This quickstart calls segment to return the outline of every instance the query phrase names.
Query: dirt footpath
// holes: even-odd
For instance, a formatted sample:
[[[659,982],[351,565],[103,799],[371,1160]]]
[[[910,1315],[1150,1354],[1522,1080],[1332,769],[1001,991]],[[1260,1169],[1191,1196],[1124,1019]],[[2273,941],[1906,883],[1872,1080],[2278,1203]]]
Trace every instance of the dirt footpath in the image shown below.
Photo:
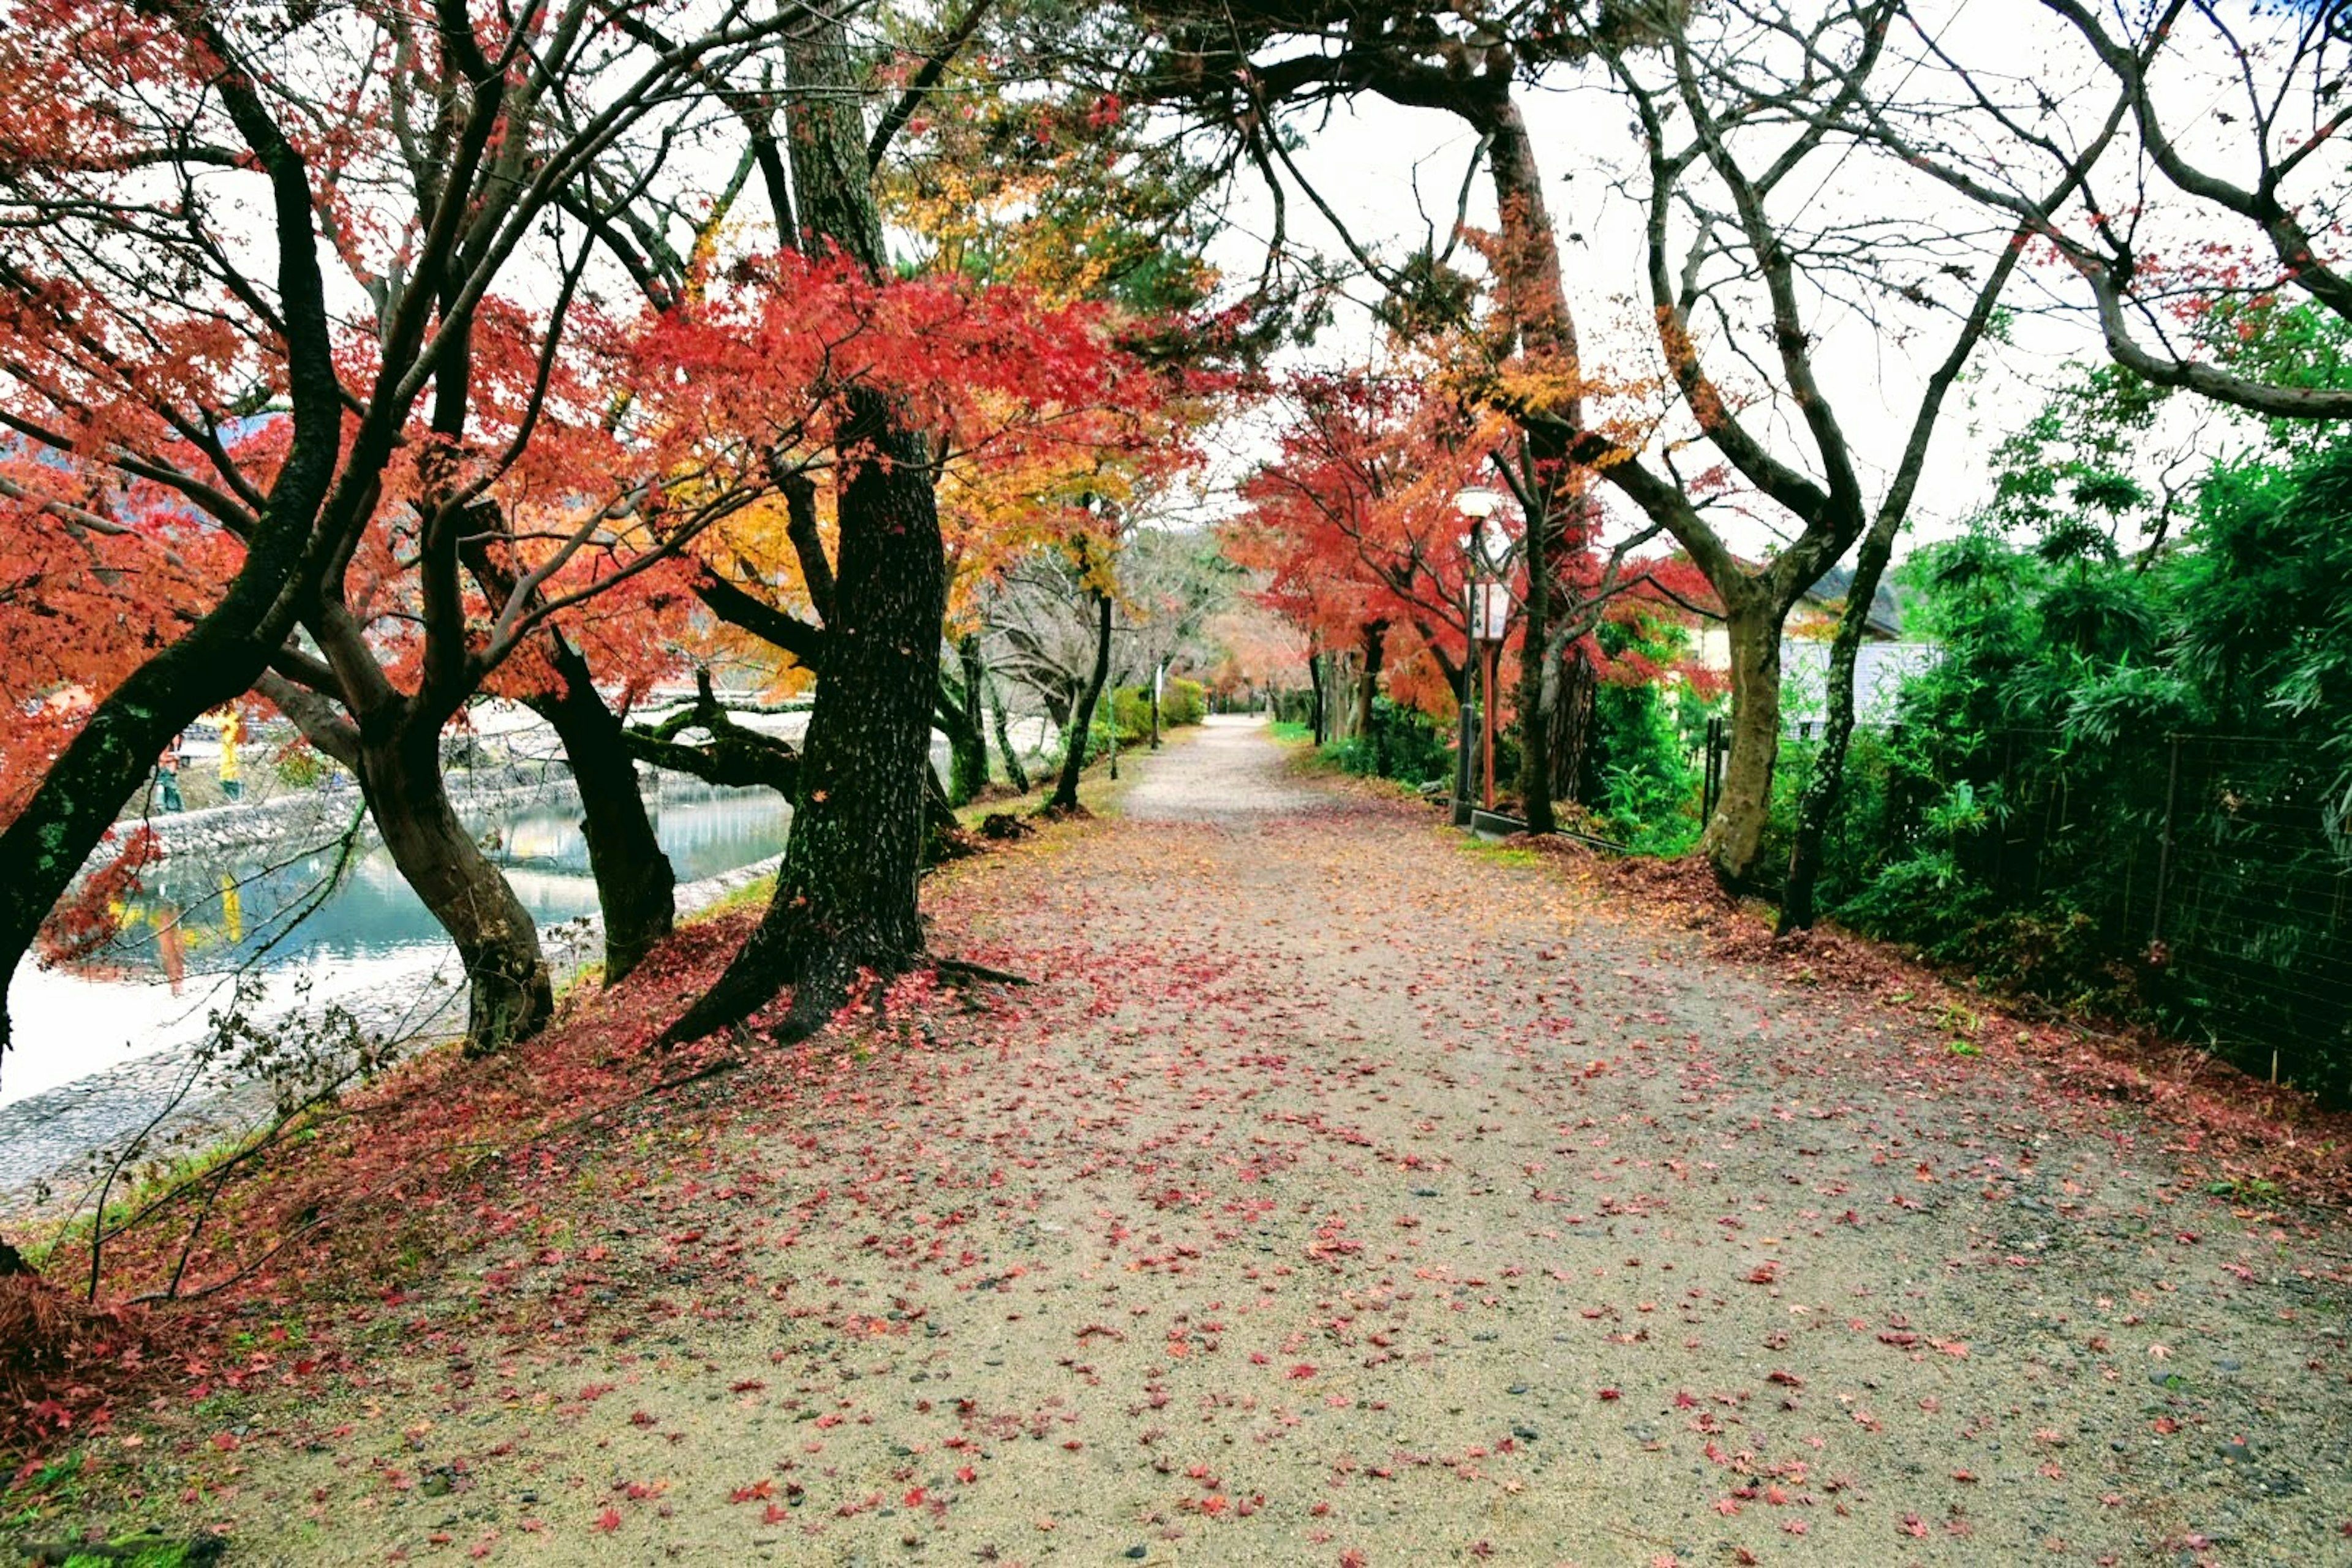
[[[1995,1037],[1967,1060],[1909,1012],[1744,970],[1524,855],[1466,847],[1422,808],[1295,780],[1260,729],[1223,724],[1149,760],[1120,818],[1060,830],[945,880],[935,946],[1038,979],[1010,1000],[937,998],[867,1039],[777,1057],[517,1170],[484,1224],[500,1237],[417,1295],[355,1304],[342,1332],[368,1353],[324,1398],[263,1396],[150,1469],[152,1505],[231,1531],[234,1563],[476,1557],[514,1563],[2352,1563],[2352,1380],[2342,1222],[2189,1187],[2130,1111],[2033,1096]]]

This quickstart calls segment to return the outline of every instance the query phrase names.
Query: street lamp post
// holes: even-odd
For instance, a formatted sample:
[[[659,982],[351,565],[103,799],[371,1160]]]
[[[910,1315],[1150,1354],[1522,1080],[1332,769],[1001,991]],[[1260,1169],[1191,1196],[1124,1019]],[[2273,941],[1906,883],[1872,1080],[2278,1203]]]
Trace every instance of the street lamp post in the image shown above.
[[[1507,618],[1508,602],[1506,587],[1498,579],[1488,536],[1491,521],[1505,501],[1498,491],[1473,486],[1457,493],[1456,509],[1471,528],[1463,542],[1469,566],[1466,613],[1470,656],[1464,668],[1455,814],[1457,822],[1466,822],[1472,753],[1472,734],[1468,696],[1474,679],[1483,669],[1484,682],[1479,702],[1479,768],[1485,808],[1491,812],[1495,805],[1493,761],[1495,659]]]

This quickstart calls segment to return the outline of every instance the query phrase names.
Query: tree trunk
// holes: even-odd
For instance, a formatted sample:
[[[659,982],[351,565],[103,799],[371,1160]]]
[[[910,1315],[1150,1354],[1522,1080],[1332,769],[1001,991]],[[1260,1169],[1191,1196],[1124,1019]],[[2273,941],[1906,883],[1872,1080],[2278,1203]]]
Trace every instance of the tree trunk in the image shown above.
[[[1113,623],[1113,604],[1108,595],[1094,594],[1097,608],[1097,648],[1095,661],[1087,687],[1074,712],[1072,723],[1066,736],[1065,752],[1055,791],[1048,803],[1049,810],[1075,810],[1078,805],[1077,790],[1094,717],[1108,678]]]
[[[1362,676],[1357,690],[1354,723],[1358,737],[1373,737],[1374,703],[1380,673],[1382,669],[1387,621],[1376,621],[1366,624],[1362,629]]]
[[[1581,800],[1580,783],[1591,739],[1597,693],[1597,675],[1580,641],[1570,645],[1562,658],[1552,660],[1549,678],[1551,745],[1551,791],[1554,800]]]
[[[1558,681],[1548,646],[1549,636],[1550,558],[1546,487],[1538,484],[1534,490],[1539,503],[1529,510],[1525,533],[1528,576],[1521,648],[1517,723],[1520,741],[1519,790],[1523,816],[1529,833],[1549,834],[1557,827],[1552,797],[1551,702],[1558,695]]]
[[[316,230],[314,193],[304,160],[270,128],[268,139],[249,142],[268,180],[276,242],[278,329],[285,344],[289,444],[233,578],[211,609],[102,699],[0,835],[0,1058],[12,1045],[5,990],[44,921],[113,826],[117,814],[148,777],[165,744],[197,717],[248,690],[323,568],[346,521],[328,505],[340,462],[381,463],[384,450],[363,437],[346,458],[342,452],[343,418]]]
[[[1161,748],[1161,688],[1165,680],[1166,664],[1164,660],[1154,668],[1150,697],[1150,748],[1156,751]]]
[[[787,986],[794,987],[784,1037],[804,1038],[828,1023],[861,971],[894,974],[919,958],[924,946],[917,898],[932,777],[929,756],[948,578],[931,476],[931,443],[893,403],[856,387],[842,395],[841,449],[864,456],[844,473],[836,510],[838,541],[824,664],[802,756],[795,815],[773,897],[759,926],[709,993],[665,1032],[666,1041],[691,1039],[743,1021]],[[782,49],[792,88],[790,152],[801,232],[792,237],[811,251],[831,245],[877,279],[890,267],[871,180],[860,73],[839,15],[821,12]]]
[[[1489,170],[1503,231],[1497,268],[1505,326],[1515,338],[1529,372],[1575,384],[1579,342],[1566,300],[1557,244],[1533,145],[1506,76],[1481,111],[1480,128],[1490,140]],[[1569,428],[1581,427],[1581,397],[1565,389],[1544,395],[1538,420],[1519,420],[1528,456],[1525,541],[1527,580],[1518,712],[1521,753],[1519,786],[1523,813],[1530,832],[1553,832],[1551,709],[1546,702],[1554,560],[1563,541],[1559,503],[1566,480]]]
[[[940,701],[940,726],[950,746],[950,774],[946,791],[951,805],[962,805],[974,799],[988,784],[986,740],[982,706],[982,686],[984,677],[978,634],[966,634],[957,641],[961,692],[956,700]]]
[[[1715,817],[1706,826],[1700,847],[1727,887],[1741,890],[1750,886],[1769,813],[1771,781],[1780,734],[1780,628],[1782,618],[1759,596],[1732,608],[1727,619],[1730,647],[1732,707],[1731,742]]]
[[[482,1056],[534,1035],[552,1014],[551,984],[533,920],[453,811],[439,763],[439,726],[412,720],[386,726],[382,735],[361,734],[356,772],[372,816],[400,872],[457,948],[470,990],[466,1049],[467,1056]]]
[[[995,737],[1007,781],[1016,792],[1025,795],[1031,787],[1031,783],[1010,733],[1009,717],[1001,687],[991,675],[986,679]]]
[[[1816,895],[1827,828],[1838,804],[1855,713],[1854,682],[1859,650],[1874,601],[1901,522],[1899,514],[1888,510],[1876,520],[1860,549],[1845,606],[1832,639],[1828,672],[1824,731],[1812,771],[1802,795],[1776,933],[1782,935],[1814,925],[1817,917]]]
[[[653,945],[672,932],[675,921],[675,869],[659,843],[640,792],[625,726],[595,689],[587,663],[575,649],[559,640],[551,660],[562,684],[559,691],[533,699],[530,705],[557,731],[580,795],[583,827],[604,924],[604,984],[609,986],[625,980]]]
[[[1323,657],[1311,652],[1306,663],[1310,681],[1309,718],[1313,743],[1319,749],[1328,741],[1325,693],[1325,678]]]
[[[147,662],[106,700],[47,772],[32,798],[0,835],[0,995],[52,910],[114,825],[119,812],[149,774],[165,744],[202,713],[240,695],[264,665],[239,632],[220,636],[221,622],[207,618],[179,643]],[[10,1025],[0,1007],[0,1052],[10,1047]]]
[[[822,1027],[845,999],[859,971],[895,974],[921,955],[918,885],[926,831],[930,736],[947,574],[923,437],[902,425],[898,411],[868,392],[847,395],[855,416],[843,445],[876,455],[857,467],[840,494],[835,620],[828,624],[825,664],[803,751],[794,818],[773,897],[759,926],[711,989],[665,1033],[670,1043],[695,1038],[740,1023],[789,985],[796,989],[783,1035],[800,1039]]]

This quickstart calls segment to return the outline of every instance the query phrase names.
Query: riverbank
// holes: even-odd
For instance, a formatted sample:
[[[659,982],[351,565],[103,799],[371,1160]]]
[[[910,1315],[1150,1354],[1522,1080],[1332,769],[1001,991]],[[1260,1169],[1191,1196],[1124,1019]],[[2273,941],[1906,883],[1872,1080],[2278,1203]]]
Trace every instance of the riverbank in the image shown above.
[[[201,1036],[0,1107],[0,1221],[19,1234],[65,1223],[88,1204],[105,1167],[134,1138],[142,1142],[139,1162],[173,1159],[240,1136],[265,1120],[271,1107],[269,1085],[226,1071],[206,1077],[198,1060],[210,1035]],[[462,1026],[467,992],[454,951],[440,963],[407,969],[337,1000],[371,1039],[391,1044],[395,1059],[448,1037]],[[559,987],[574,982],[601,955],[602,918],[591,915],[542,929],[542,941]],[[772,874],[782,857],[773,857],[678,888],[677,900],[681,916],[708,910]],[[284,1011],[258,1020],[264,1028],[283,1028],[295,1015]],[[314,1024],[325,1010],[321,1005],[303,1010]]]

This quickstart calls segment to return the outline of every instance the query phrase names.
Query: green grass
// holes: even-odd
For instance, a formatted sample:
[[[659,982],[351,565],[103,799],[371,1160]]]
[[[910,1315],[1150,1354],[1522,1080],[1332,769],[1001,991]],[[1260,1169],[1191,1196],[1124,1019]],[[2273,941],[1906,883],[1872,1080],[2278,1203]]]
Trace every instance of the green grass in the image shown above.
[[[1466,852],[1493,864],[1514,867],[1528,867],[1540,865],[1545,858],[1537,851],[1527,848],[1491,843],[1474,838],[1464,838],[1456,840]]]
[[[1019,796],[998,795],[982,798],[956,809],[957,820],[965,830],[976,833],[985,816],[1000,814],[1026,818],[1041,809],[1052,794],[1058,777],[1058,765],[1032,768],[1034,788]],[[1098,756],[1082,771],[1078,793],[1081,805],[1097,815],[1112,810],[1139,773],[1136,764],[1150,755],[1147,747],[1120,748],[1120,777],[1115,781],[1110,778],[1108,753]],[[1199,732],[1197,727],[1185,727],[1164,731],[1162,747],[1182,743]]]
[[[1269,725],[1270,736],[1279,743],[1297,745],[1311,743],[1313,739],[1312,727],[1307,723],[1277,721]]]
[[[114,1189],[101,1215],[79,1215],[45,1240],[27,1241],[23,1255],[37,1272],[47,1273],[54,1262],[79,1258],[82,1275],[87,1276],[88,1250],[95,1228],[118,1226],[145,1207],[180,1187],[193,1184],[247,1150],[264,1134],[258,1131],[224,1140],[156,1165],[128,1164],[115,1181]]]
[[[719,918],[744,908],[763,908],[772,900],[776,879],[775,873],[770,872],[726,893],[708,906],[683,918],[683,923],[697,923]]]
[[[183,1542],[168,1542],[142,1545],[133,1540],[116,1543],[110,1552],[77,1552],[64,1560],[64,1568],[181,1568],[191,1560],[189,1545]]]

